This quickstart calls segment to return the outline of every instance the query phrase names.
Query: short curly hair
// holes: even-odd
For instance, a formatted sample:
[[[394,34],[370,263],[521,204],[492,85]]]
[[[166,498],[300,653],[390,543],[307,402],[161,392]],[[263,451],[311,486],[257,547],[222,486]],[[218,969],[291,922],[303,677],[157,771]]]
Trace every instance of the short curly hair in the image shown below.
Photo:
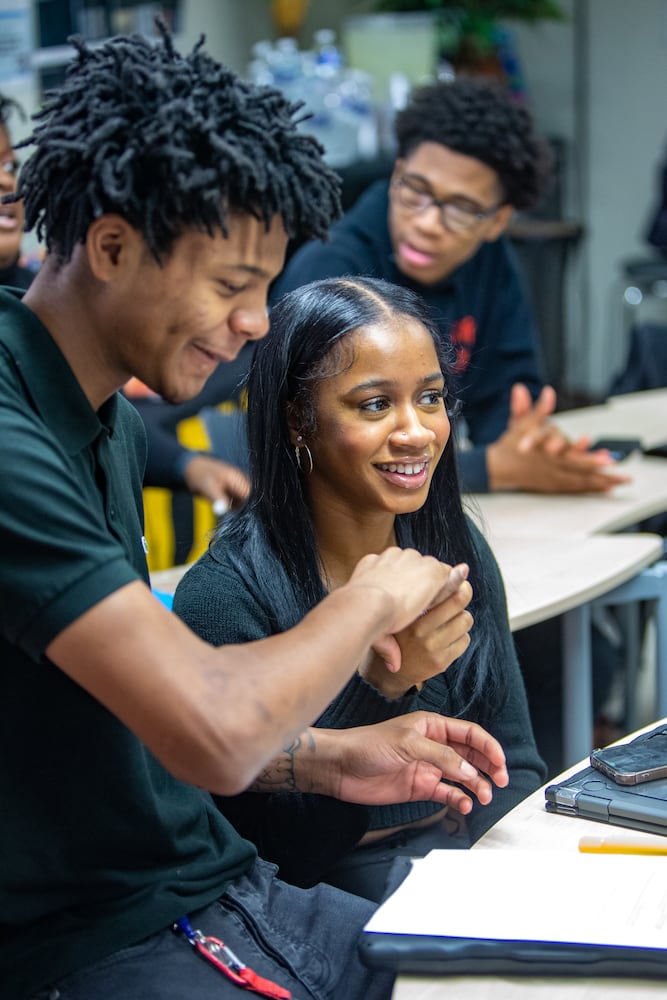
[[[20,173],[16,197],[24,200],[26,230],[33,229],[62,264],[70,259],[76,243],[83,243],[92,220],[107,212],[118,213],[141,233],[158,262],[187,228],[227,233],[227,218],[234,213],[251,214],[269,227],[273,216],[280,215],[289,236],[303,239],[326,236],[330,223],[340,214],[340,178],[324,164],[321,145],[299,129],[301,104],[292,104],[277,90],[247,83],[202,51],[203,37],[187,57],[176,52],[167,29],[160,24],[162,38],[156,43],[140,35],[115,37],[98,47],[88,47],[80,37],[70,39],[77,52],[59,89],[48,92],[32,135],[19,145],[36,147]]]
[[[514,103],[500,87],[478,79],[462,77],[450,82],[442,81],[415,89],[406,107],[396,115],[395,130],[399,157],[406,157],[421,143],[430,142],[441,144],[458,153],[472,157],[486,164],[497,173],[504,195],[504,201],[517,209],[527,209],[536,204],[545,190],[549,180],[552,158],[549,145],[536,134],[531,116],[526,109]]]

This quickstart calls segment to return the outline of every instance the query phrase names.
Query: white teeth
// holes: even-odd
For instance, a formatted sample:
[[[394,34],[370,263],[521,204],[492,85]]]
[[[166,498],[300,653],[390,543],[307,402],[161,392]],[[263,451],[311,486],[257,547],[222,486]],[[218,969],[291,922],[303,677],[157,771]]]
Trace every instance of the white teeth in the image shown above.
[[[420,474],[424,469],[427,464],[423,462],[421,463],[408,463],[404,464],[400,463],[394,464],[382,464],[379,466],[382,470],[392,472],[397,472],[401,474],[412,475]]]

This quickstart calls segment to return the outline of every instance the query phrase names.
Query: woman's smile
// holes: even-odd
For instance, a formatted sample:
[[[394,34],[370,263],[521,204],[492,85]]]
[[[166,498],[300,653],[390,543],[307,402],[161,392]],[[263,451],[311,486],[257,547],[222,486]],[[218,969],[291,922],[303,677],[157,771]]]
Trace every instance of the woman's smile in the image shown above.
[[[383,475],[387,481],[396,486],[405,489],[420,489],[429,479],[429,461],[419,461],[417,462],[402,462],[380,463],[375,466]]]

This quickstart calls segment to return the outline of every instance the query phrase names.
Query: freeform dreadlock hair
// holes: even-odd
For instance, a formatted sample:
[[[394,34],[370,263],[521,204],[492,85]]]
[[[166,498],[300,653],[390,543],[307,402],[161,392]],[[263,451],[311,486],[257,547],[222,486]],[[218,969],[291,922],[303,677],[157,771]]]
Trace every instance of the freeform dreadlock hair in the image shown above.
[[[61,263],[68,261],[77,242],[82,243],[93,220],[108,211],[119,214],[141,233],[158,261],[183,231],[189,228],[227,233],[226,222],[231,212],[251,214],[268,226],[276,214],[281,216],[288,235],[302,239],[325,236],[331,222],[339,215],[339,179],[322,161],[322,148],[315,139],[298,130],[300,104],[290,104],[279,91],[246,83],[202,51],[203,37],[188,56],[178,54],[165,27],[160,25],[163,38],[157,45],[138,35],[116,37],[90,50],[79,37],[70,40],[78,51],[60,88],[47,93],[43,108],[33,117],[40,123],[21,145],[34,144],[36,149],[21,171],[16,197],[24,199],[26,230],[34,229]]]
[[[458,153],[472,157],[486,164],[497,173],[507,203],[518,209],[525,209],[534,205],[545,190],[549,178],[552,158],[548,144],[535,133],[533,122],[527,110],[515,104],[501,88],[484,81],[463,77],[451,82],[440,82],[415,89],[406,107],[396,115],[395,129],[399,157],[405,157],[421,143],[430,142],[441,144]]]

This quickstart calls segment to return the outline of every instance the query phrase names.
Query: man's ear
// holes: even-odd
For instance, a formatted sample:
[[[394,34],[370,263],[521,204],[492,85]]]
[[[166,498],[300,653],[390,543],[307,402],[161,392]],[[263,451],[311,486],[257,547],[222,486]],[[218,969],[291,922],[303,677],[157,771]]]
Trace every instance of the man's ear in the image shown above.
[[[491,224],[487,233],[483,240],[487,242],[494,242],[503,234],[510,222],[514,213],[514,209],[512,205],[506,204],[500,207],[491,219]]]
[[[86,237],[86,250],[90,268],[96,279],[106,282],[116,280],[129,266],[134,267],[137,261],[137,255],[141,249],[141,236],[122,216],[110,213],[101,216],[90,224]]]

